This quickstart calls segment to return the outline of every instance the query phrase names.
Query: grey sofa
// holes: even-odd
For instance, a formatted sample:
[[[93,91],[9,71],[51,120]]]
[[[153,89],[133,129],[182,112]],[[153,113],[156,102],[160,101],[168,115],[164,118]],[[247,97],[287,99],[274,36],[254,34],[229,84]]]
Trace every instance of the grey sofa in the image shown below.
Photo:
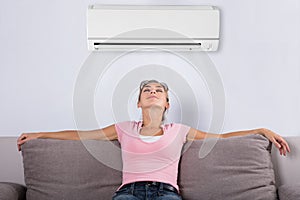
[[[178,182],[183,199],[192,200],[215,200],[219,199],[228,200],[241,199],[245,200],[266,199],[295,200],[300,199],[300,137],[289,137],[285,138],[289,142],[292,152],[286,157],[280,156],[278,150],[272,147],[267,139],[259,135],[250,135],[252,136],[235,137],[227,139],[196,141],[187,143],[183,149],[179,167]],[[22,199],[33,200],[63,199],[68,200],[110,199],[114,192],[121,183],[121,155],[118,141],[95,141],[91,140],[81,141],[71,141],[44,139],[32,140],[23,145],[22,153],[17,151],[16,144],[16,138],[0,138],[0,153],[1,163],[0,168],[1,172],[0,179],[0,200],[18,200]]]

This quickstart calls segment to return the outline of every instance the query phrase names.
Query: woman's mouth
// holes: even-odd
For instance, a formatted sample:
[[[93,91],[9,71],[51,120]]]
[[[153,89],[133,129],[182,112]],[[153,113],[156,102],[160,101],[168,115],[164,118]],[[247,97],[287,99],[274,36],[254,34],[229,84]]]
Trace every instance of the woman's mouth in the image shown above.
[[[148,99],[157,98],[155,99],[159,98],[155,96],[151,96],[146,99]]]

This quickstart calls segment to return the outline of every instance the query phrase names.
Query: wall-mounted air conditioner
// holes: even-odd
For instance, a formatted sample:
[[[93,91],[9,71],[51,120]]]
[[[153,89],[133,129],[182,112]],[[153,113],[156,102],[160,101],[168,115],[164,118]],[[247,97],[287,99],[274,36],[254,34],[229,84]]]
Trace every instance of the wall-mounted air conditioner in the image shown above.
[[[192,50],[209,51],[217,51],[219,42],[220,16],[219,10],[213,6],[150,6],[132,5],[128,6],[114,5],[91,5],[88,9],[87,23],[88,43],[88,49],[93,51],[126,49],[139,48],[163,48],[188,51]]]

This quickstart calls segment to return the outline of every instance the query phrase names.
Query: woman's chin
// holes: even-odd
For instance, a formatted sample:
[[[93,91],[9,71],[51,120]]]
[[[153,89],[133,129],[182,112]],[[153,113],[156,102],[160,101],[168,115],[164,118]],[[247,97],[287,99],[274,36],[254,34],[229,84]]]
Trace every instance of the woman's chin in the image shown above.
[[[159,112],[164,111],[164,107],[161,105],[153,103],[154,104],[150,104],[142,108],[147,109],[149,109],[155,111],[161,111]]]

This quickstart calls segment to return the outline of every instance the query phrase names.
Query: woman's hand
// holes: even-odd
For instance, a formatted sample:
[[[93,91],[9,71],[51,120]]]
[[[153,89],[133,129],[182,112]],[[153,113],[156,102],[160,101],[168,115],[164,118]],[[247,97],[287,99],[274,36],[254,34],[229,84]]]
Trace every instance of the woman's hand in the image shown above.
[[[22,145],[26,142],[33,139],[37,139],[39,137],[39,133],[24,133],[22,134],[21,134],[17,140],[17,142],[18,150],[21,151],[21,145]]]
[[[282,155],[286,156],[286,153],[291,151],[290,150],[288,143],[279,135],[275,133],[270,130],[263,128],[264,129],[260,129],[261,133],[266,137],[279,149],[280,153],[280,155]]]

